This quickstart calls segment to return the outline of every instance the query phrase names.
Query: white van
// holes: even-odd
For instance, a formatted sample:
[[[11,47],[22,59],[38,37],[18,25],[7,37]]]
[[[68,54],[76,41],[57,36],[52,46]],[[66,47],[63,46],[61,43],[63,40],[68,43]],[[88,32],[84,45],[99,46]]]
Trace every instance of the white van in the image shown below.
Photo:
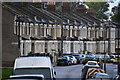
[[[13,74],[16,75],[24,75],[28,74],[26,75],[33,74],[37,74],[35,75],[41,74],[45,77],[44,78],[52,80],[56,79],[55,78],[56,73],[54,71],[53,67],[51,63],[50,57],[46,57],[40,56],[42,57],[22,57],[16,58],[14,66],[14,69]]]

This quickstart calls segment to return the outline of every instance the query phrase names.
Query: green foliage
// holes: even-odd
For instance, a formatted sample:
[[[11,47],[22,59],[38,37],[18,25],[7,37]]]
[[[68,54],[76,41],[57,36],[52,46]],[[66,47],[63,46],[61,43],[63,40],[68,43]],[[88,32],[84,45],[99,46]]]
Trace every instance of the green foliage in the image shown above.
[[[2,79],[2,68],[0,68],[0,79]]]
[[[40,53],[29,52],[28,55],[29,56],[40,56]]]
[[[13,67],[5,67],[3,68],[2,69],[2,79],[7,79],[11,76],[9,75],[12,75],[13,71]]]
[[[114,6],[112,9],[112,11],[114,15],[111,17],[112,21],[120,24],[120,3],[118,6]]]
[[[32,52],[30,52],[29,51],[28,56],[32,56]]]
[[[88,7],[94,9],[95,11],[96,17],[98,17],[100,19],[108,19],[108,16],[104,13],[109,10],[109,8],[108,10],[109,4],[106,2],[86,2],[86,5],[90,6]]]

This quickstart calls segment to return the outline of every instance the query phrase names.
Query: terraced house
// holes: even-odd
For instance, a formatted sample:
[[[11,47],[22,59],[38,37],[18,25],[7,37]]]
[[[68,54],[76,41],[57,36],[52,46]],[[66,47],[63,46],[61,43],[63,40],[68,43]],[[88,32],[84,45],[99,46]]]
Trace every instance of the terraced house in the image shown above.
[[[11,46],[16,48],[10,49],[7,45],[3,45],[10,50],[12,50],[12,53],[7,52],[5,48],[3,51],[3,57],[7,57],[6,55],[10,54],[9,58],[12,54],[12,59],[13,59],[18,56],[26,56],[31,52],[43,54],[51,54],[52,56],[56,56],[56,57],[61,55],[70,54],[81,53],[86,54],[89,52],[96,54],[100,53],[104,53],[111,54],[115,53],[115,27],[117,26],[113,25],[110,21],[103,21],[95,17],[93,9],[86,8],[85,5],[81,4],[77,4],[74,2],[51,2],[31,3],[33,2],[25,3],[9,2],[11,3],[4,3],[2,4],[4,21],[3,21],[5,27],[3,28],[5,32],[10,33],[9,35],[13,35],[12,39],[8,42],[9,46]],[[11,18],[11,22],[7,23],[12,25],[8,29],[8,25],[5,25],[8,21],[5,17],[9,15]],[[11,37],[9,36],[8,37],[4,37],[4,39]],[[4,41],[3,40],[4,44],[8,44]],[[4,60],[2,61],[6,62],[8,61]],[[8,35],[8,34],[4,34],[5,36]],[[8,32],[6,31],[9,30]],[[19,46],[17,47],[14,46]]]

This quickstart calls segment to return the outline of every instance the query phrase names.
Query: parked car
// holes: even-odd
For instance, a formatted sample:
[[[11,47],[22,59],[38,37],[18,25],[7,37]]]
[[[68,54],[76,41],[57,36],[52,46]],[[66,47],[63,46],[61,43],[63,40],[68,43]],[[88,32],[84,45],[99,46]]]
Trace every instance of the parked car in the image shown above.
[[[78,65],[79,64],[83,62],[82,61],[83,58],[81,54],[73,54],[73,55],[77,60]]]
[[[41,75],[42,74],[46,80],[47,77],[47,79],[54,80],[55,78],[56,72],[55,72],[53,67],[51,63],[50,57],[42,57],[38,56],[40,57],[22,57],[16,58],[14,66],[13,76],[20,75],[25,75],[29,74],[36,75]]]
[[[94,66],[92,67],[96,66],[94,67],[100,67],[97,62],[98,61],[89,61],[83,66],[92,66],[90,67]]]
[[[97,62],[101,62],[103,58],[98,54],[95,54],[95,59]]]
[[[85,59],[86,54],[81,54],[83,59],[84,57]]]
[[[71,65],[71,61],[66,57],[59,57],[57,60],[57,64],[58,66],[61,65]]]
[[[119,56],[117,55],[113,63],[113,64],[117,64],[120,63],[120,54]]]
[[[82,64],[86,64],[88,60],[89,61],[94,61],[95,59],[95,55],[91,54],[87,54],[87,56],[86,54],[83,60],[82,59]]]
[[[72,64],[77,64],[77,60],[74,56],[70,55],[68,55],[70,58]]]
[[[106,60],[107,63],[112,62],[110,60],[110,56],[107,54],[103,55],[105,54],[100,54],[99,56],[102,60],[104,63]]]
[[[106,62],[109,63],[111,62],[110,56],[108,55],[106,55],[105,58],[106,58]]]
[[[65,57],[70,63],[71,65],[72,63],[71,58],[70,57],[66,55],[67,56],[62,56]]]
[[[41,75],[33,74],[35,75],[31,74],[24,75],[26,74],[22,75],[14,75],[10,76],[10,78],[8,79],[13,80],[26,80],[24,79],[31,80],[44,80],[44,76],[42,75]]]
[[[115,55],[110,55],[110,60],[112,64],[115,60]]]

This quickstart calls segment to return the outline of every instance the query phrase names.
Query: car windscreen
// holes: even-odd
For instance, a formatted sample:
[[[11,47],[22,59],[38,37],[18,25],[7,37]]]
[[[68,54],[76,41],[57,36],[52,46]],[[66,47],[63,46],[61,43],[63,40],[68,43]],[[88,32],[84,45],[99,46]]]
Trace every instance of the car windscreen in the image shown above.
[[[50,69],[48,68],[17,68],[19,69],[15,69],[14,74],[17,75],[31,74],[40,74],[44,75],[45,78],[51,78],[51,76]]]
[[[90,62],[89,61],[88,65],[96,65],[96,63]]]
[[[38,77],[30,76],[31,77],[27,76],[28,77],[24,76],[26,77],[22,76],[24,77],[14,77],[9,79],[14,80],[43,80],[43,78],[42,77]]]

